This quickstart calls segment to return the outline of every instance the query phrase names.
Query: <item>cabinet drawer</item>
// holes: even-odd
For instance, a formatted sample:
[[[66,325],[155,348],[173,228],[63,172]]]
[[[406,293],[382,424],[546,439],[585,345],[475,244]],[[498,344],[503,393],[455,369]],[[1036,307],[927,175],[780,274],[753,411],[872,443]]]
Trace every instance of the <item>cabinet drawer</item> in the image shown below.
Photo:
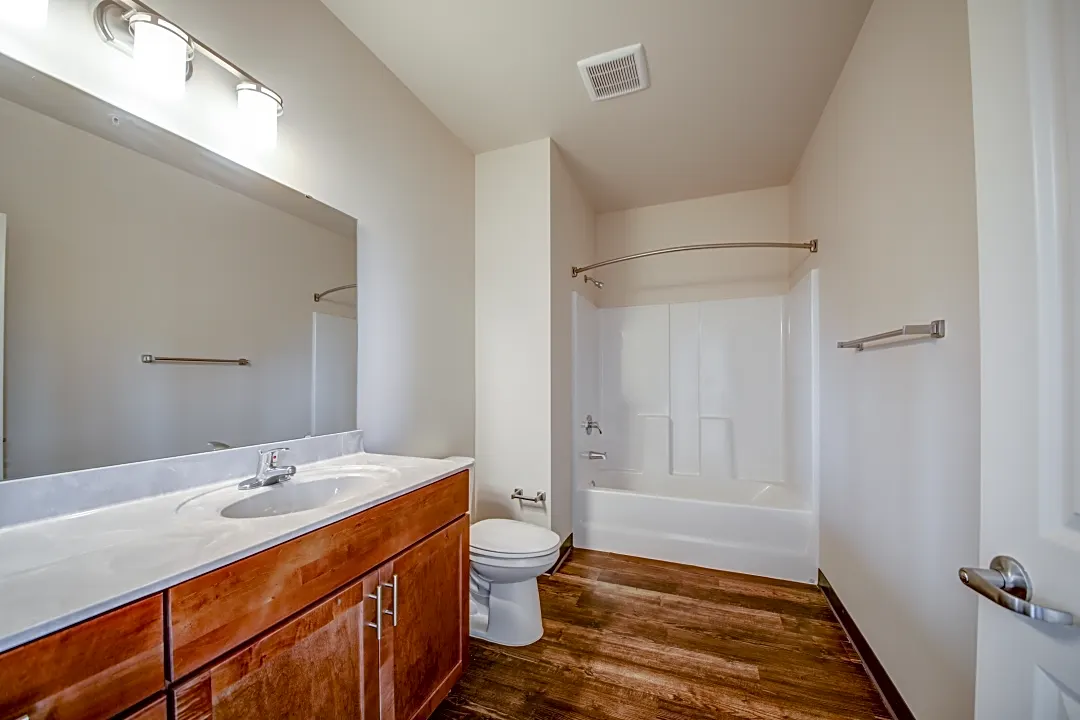
[[[182,584],[166,591],[171,620],[172,678],[182,678],[361,576],[411,545],[468,512],[469,485],[466,471]]]
[[[163,600],[159,594],[97,617],[0,655],[0,719],[7,720],[27,715],[33,720],[44,718],[51,720],[109,718],[164,690],[165,686]]]

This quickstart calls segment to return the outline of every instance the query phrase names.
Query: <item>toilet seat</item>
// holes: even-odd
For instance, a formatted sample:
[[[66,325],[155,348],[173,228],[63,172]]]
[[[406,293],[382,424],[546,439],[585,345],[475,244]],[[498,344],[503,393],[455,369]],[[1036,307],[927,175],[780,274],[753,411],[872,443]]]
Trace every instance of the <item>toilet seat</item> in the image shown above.
[[[559,548],[560,538],[556,533],[541,527],[517,520],[497,519],[487,519],[474,524],[470,529],[470,553],[477,556],[495,559],[518,559],[539,558],[550,554]]]

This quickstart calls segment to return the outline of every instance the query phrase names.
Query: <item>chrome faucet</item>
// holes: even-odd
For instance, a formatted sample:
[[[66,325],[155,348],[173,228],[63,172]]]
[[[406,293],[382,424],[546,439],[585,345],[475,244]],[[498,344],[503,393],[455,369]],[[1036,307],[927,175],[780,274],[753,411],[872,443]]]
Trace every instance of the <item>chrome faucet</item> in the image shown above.
[[[278,456],[280,452],[288,451],[289,447],[280,447],[272,449],[259,451],[259,460],[256,476],[241,483],[238,488],[242,490],[269,486],[281,483],[293,476],[296,472],[296,466],[278,466]]]

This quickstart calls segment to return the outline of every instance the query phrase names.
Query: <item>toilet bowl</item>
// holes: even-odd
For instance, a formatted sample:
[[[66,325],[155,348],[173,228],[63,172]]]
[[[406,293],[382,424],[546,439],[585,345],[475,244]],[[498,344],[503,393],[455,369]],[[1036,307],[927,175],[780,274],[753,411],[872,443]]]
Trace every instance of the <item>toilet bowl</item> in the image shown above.
[[[470,635],[493,643],[510,646],[528,645],[542,638],[543,630],[537,582],[537,577],[552,566],[559,558],[560,538],[555,532],[527,523],[513,520],[491,519],[477,522],[470,530]]]

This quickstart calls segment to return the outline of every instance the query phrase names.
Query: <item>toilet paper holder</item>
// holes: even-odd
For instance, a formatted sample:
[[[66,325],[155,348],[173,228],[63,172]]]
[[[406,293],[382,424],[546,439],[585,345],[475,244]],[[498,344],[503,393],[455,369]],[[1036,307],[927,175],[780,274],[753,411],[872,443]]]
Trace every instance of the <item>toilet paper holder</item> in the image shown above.
[[[512,500],[516,500],[535,503],[542,503],[546,502],[546,493],[542,491],[537,491],[534,497],[525,496],[523,488],[516,488],[510,496]]]

